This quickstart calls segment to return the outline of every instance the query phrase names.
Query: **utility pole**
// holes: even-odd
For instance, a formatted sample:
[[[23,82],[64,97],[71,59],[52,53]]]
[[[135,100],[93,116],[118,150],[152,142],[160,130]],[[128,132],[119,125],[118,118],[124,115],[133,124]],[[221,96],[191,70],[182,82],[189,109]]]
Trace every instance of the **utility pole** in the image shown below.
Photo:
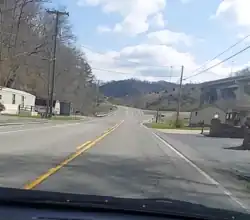
[[[50,77],[51,73],[50,75],[51,69],[51,60],[49,57],[48,62],[48,75],[47,90],[47,95],[46,112],[45,117],[48,118],[49,108],[50,106],[49,102],[50,104],[50,80],[49,82]]]
[[[2,51],[3,45],[2,41],[3,41],[2,35],[3,35],[2,31],[3,21],[3,11],[1,7],[1,4],[0,6],[0,86],[4,85],[3,84],[2,79]]]
[[[95,91],[96,93],[94,110],[95,114],[97,114],[98,107],[99,101],[99,88],[100,84],[99,86],[100,82],[98,79],[96,82],[95,89],[97,90]]]
[[[57,39],[59,28],[59,17],[65,15],[69,16],[69,13],[67,12],[63,12],[56,10],[47,10],[47,13],[52,14],[56,16],[55,27],[54,37],[53,54],[53,60],[51,84],[50,99],[50,111],[49,116],[52,117],[53,111],[53,99],[55,83],[55,78],[56,60],[56,55],[57,43]]]
[[[96,87],[96,106],[98,106],[99,100],[99,92],[100,82],[101,81],[97,80]]]
[[[172,79],[173,67],[172,65],[170,68],[170,83]]]
[[[184,66],[182,66],[181,69],[181,74],[179,87],[178,96],[177,110],[176,115],[176,128],[178,125],[179,117],[180,113],[181,103],[181,97],[182,93],[181,92],[182,88],[183,76],[184,70]]]
[[[3,39],[3,27],[2,29],[3,23],[3,14],[6,9],[6,4],[7,4],[6,0],[2,1],[0,3],[0,86],[4,85],[3,84],[2,79],[2,57],[3,41],[2,43]]]

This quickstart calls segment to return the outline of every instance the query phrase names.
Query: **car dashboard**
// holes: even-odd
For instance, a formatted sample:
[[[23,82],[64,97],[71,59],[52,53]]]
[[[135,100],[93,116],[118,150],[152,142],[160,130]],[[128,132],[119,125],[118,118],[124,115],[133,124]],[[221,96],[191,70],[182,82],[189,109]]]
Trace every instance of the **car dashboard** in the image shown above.
[[[129,219],[136,220],[167,219],[177,219],[175,218],[169,218],[157,217],[141,215],[135,215],[118,213],[106,212],[90,212],[86,211],[82,212],[78,211],[58,211],[47,209],[24,208],[0,206],[0,219],[17,220],[122,220]],[[184,218],[179,218],[182,219]]]

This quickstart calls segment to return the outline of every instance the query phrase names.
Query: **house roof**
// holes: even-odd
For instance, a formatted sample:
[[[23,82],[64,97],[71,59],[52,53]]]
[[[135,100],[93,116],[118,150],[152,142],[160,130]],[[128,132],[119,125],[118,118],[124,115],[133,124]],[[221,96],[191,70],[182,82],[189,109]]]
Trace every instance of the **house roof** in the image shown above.
[[[32,96],[36,97],[30,93],[20,90],[18,90],[10,88],[5,87],[1,87],[0,92],[1,90],[4,91],[9,92],[21,95],[28,96],[26,95]]]

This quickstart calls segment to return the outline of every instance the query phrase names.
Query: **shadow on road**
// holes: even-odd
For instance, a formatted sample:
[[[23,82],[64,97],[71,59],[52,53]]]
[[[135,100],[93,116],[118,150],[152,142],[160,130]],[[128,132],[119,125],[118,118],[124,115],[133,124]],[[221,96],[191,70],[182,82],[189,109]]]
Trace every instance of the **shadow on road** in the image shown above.
[[[223,149],[232,150],[240,150],[249,151],[249,149],[245,149],[245,147],[243,146],[235,146],[237,147],[233,146],[235,147],[226,147]]]

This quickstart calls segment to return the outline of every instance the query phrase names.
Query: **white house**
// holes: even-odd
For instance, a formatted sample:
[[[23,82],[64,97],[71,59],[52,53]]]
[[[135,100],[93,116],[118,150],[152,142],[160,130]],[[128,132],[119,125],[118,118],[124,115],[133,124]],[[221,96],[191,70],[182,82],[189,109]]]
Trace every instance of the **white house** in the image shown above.
[[[205,126],[206,125],[210,125],[212,120],[217,113],[222,123],[225,123],[226,115],[226,111],[218,107],[213,105],[208,105],[210,106],[205,106],[199,109],[196,109],[191,112],[189,124],[191,125],[189,126],[194,126],[199,124],[199,123],[204,121]]]
[[[29,93],[22,91],[14,89],[3,87],[1,88],[0,89],[0,102],[5,106],[5,110],[0,113],[3,114],[19,114],[20,106],[23,110],[24,109],[28,110],[32,112],[34,108],[35,104],[35,99],[37,98],[33,95]]]

